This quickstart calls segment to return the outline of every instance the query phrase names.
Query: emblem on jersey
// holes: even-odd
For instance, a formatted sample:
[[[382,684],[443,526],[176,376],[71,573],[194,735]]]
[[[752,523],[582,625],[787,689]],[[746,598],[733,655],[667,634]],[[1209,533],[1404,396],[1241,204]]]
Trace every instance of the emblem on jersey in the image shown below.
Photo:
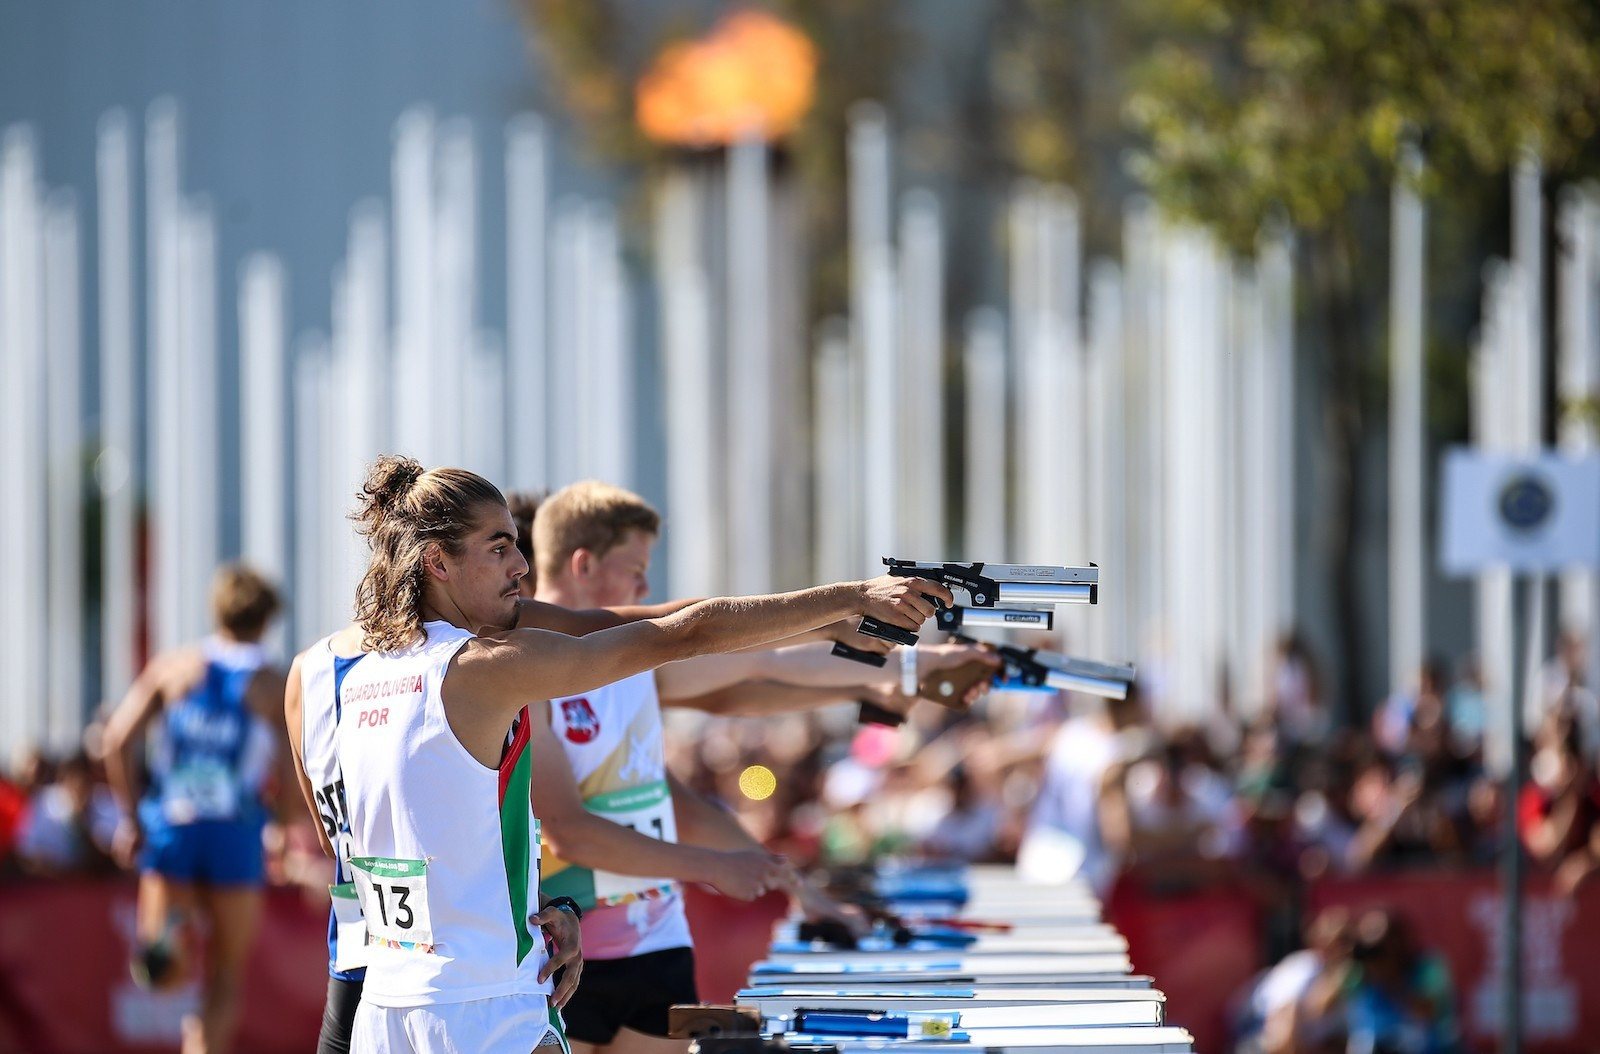
[[[586,698],[581,698],[562,700],[561,704],[566,725],[565,736],[574,743],[586,743],[594,739],[600,732],[600,723],[594,711]]]

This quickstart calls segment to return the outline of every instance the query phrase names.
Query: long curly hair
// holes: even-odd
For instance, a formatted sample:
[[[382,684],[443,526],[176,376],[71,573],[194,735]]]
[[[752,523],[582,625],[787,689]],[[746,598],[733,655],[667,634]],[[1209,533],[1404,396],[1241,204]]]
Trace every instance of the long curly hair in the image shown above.
[[[430,544],[437,544],[452,556],[459,555],[481,505],[507,506],[501,491],[486,479],[467,470],[452,468],[425,470],[417,460],[397,455],[383,455],[371,465],[351,518],[372,549],[369,565],[356,591],[356,617],[364,633],[363,646],[372,651],[395,651],[409,646],[423,637],[424,557]]]

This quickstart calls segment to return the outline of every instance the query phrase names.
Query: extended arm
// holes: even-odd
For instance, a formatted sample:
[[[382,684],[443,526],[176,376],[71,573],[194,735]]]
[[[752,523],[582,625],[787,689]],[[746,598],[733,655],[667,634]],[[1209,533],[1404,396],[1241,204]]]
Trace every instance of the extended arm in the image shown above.
[[[899,685],[904,652],[901,648],[888,653],[884,667],[872,667],[833,656],[828,643],[814,643],[760,651],[700,657],[664,665],[657,672],[657,688],[664,701],[707,695],[746,680],[767,680],[806,687],[848,689]],[[972,645],[950,644],[918,648],[918,676],[974,661],[998,663],[991,652]]]
[[[838,584],[773,596],[713,599],[699,602],[665,618],[632,623],[577,638],[539,630],[507,631],[470,639],[456,655],[443,686],[443,700],[453,728],[473,752],[481,756],[502,735],[517,711],[530,699],[554,698],[588,691],[680,658],[739,649],[788,636],[856,614],[870,614],[907,627],[920,626],[934,611],[926,593],[938,586],[885,576],[868,582]]]
[[[682,600],[666,602],[662,604],[574,610],[528,598],[519,599],[514,629],[542,629],[574,636],[579,636],[635,622],[666,617],[694,604],[698,600]]]
[[[849,689],[806,687],[761,680],[743,682],[702,695],[661,700],[662,706],[692,709],[719,716],[764,716],[813,710],[853,700],[859,693]]]

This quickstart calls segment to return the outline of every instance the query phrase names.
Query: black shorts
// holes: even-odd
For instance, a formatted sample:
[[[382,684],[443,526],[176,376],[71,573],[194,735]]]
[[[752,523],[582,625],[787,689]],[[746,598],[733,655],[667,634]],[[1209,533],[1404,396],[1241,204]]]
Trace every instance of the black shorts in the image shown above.
[[[668,1033],[668,1007],[678,1004],[691,1004],[699,1002],[695,980],[693,952],[686,946],[621,959],[585,960],[578,989],[562,1012],[570,1039],[594,1045],[608,1045],[623,1027],[651,1036],[666,1037]]]
[[[364,986],[363,980],[346,980],[330,976],[316,1054],[349,1054],[354,1018]]]

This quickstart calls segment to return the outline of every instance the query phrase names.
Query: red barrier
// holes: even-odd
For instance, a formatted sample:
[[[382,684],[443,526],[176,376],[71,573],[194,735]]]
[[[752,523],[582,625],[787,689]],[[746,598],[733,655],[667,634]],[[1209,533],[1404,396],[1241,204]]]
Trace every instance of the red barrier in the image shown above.
[[[1223,1051],[1228,1033],[1225,1015],[1228,1004],[1263,965],[1261,931],[1256,904],[1247,894],[1228,889],[1216,889],[1168,897],[1149,895],[1136,882],[1120,881],[1106,900],[1106,917],[1128,941],[1130,960],[1136,973],[1151,975],[1167,999],[1168,1023],[1186,1028],[1194,1035],[1196,1051]]]
[[[1462,1029],[1474,1049],[1497,1050],[1501,1016],[1499,964],[1502,935],[1503,900],[1494,875],[1442,873],[1325,881],[1310,891],[1308,911],[1336,904],[1358,909],[1386,906],[1404,916],[1421,945],[1445,956],[1449,962]],[[1590,887],[1573,900],[1553,894],[1545,881],[1530,881],[1524,898],[1522,956],[1525,1049],[1536,1052],[1592,1050],[1600,1028],[1600,891]]]
[[[128,880],[21,883],[0,885],[0,1052],[14,1054],[106,1054],[177,1049],[181,1016],[196,1000],[193,986],[160,995],[136,987],[127,969],[134,930],[135,884]],[[247,971],[237,1054],[276,1054],[314,1049],[326,986],[326,907],[314,909],[295,890],[275,889],[267,894],[262,930]]]
[[[176,1049],[182,1013],[196,1002],[193,985],[162,995],[135,986],[127,969],[134,931],[135,886],[132,880],[100,881],[19,882],[0,886],[0,1054],[115,1054]],[[262,928],[246,978],[236,1054],[297,1054],[314,1048],[326,987],[326,903],[311,904],[295,889],[268,890]],[[786,912],[786,898],[777,892],[748,904],[691,888],[686,903],[697,948],[697,980],[703,998],[728,1001],[744,983],[750,964],[765,952],[774,922]]]
[[[696,979],[699,995],[703,1001],[730,1003],[738,989],[746,986],[750,965],[764,956],[771,941],[774,923],[788,912],[787,896],[775,891],[753,902],[741,902],[691,886],[686,889],[686,910],[695,947]]]
[[[0,1054],[113,1054],[174,1049],[179,1020],[194,991],[157,996],[134,986],[127,969],[133,930],[133,881],[17,882],[0,886]],[[1225,1007],[1261,966],[1259,918],[1248,896],[1228,889],[1161,899],[1122,884],[1107,901],[1107,916],[1128,938],[1133,965],[1167,993],[1170,1018],[1194,1032],[1199,1050],[1223,1049]],[[1322,882],[1308,893],[1309,911],[1331,904],[1390,907],[1406,915],[1423,944],[1449,959],[1464,1031],[1476,1049],[1494,1050],[1499,1014],[1496,969],[1501,905],[1493,875],[1452,873],[1395,876]],[[1536,1054],[1585,1049],[1600,1031],[1600,887],[1567,901],[1534,882],[1525,908],[1524,972],[1527,1049]],[[262,931],[247,974],[237,1054],[273,1054],[310,1050],[314,1045],[326,984],[325,909],[290,889],[269,890]],[[750,963],[762,955],[786,904],[777,892],[749,905],[691,888],[686,903],[696,942],[697,978],[702,998],[726,1002],[744,984]]]

